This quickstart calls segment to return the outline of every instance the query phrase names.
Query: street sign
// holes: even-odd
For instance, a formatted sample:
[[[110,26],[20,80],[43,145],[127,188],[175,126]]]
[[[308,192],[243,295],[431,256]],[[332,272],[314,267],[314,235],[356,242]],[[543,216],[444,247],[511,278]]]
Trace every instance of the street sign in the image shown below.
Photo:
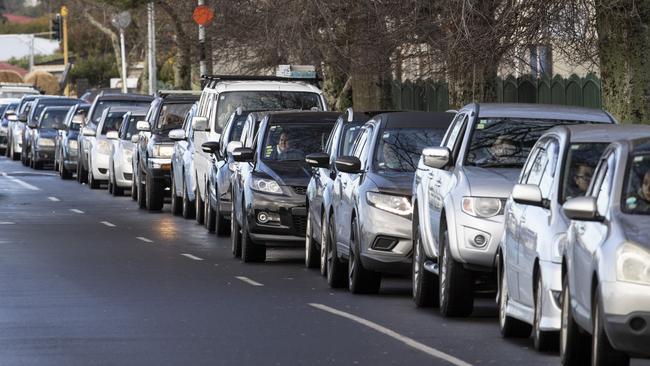
[[[123,30],[127,28],[130,24],[132,20],[130,12],[126,11],[124,11],[115,16],[111,21],[112,25],[117,28],[121,30]]]
[[[207,5],[201,5],[196,7],[193,13],[193,20],[199,25],[204,26],[208,24],[213,20],[214,16],[214,12]]]

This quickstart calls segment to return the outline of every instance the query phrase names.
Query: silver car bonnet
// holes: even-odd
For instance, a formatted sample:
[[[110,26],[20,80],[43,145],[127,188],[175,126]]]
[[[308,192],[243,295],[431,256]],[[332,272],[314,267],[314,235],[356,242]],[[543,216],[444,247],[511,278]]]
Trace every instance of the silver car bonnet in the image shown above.
[[[621,225],[622,232],[625,234],[626,239],[648,250],[650,250],[650,232],[650,215],[642,215],[620,214],[618,218]]]
[[[513,187],[516,183],[520,175],[521,169],[503,168],[492,168],[488,169],[479,167],[469,166],[462,166],[461,173],[467,181],[470,190],[468,195],[480,197],[490,197],[507,198],[511,193]]]
[[[411,196],[414,177],[415,173],[409,172],[403,172],[399,173],[393,173],[383,174],[369,173],[367,177],[369,179],[375,184],[378,191],[380,192],[406,196]]]

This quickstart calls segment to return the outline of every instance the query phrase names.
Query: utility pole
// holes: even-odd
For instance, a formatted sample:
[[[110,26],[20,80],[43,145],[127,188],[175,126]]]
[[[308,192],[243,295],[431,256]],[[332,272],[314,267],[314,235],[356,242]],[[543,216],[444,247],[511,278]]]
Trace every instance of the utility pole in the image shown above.
[[[68,8],[65,6],[61,6],[62,28],[62,35],[64,63],[65,69],[67,69],[69,61],[68,58],[68,35],[67,28]],[[70,95],[69,84],[66,82],[64,93],[65,97]],[[33,37],[32,42],[33,44]]]
[[[156,49],[155,32],[155,22],[154,3],[150,1],[147,5],[148,27],[148,87],[150,95],[154,95],[156,91],[157,81]]]
[[[205,26],[199,23],[199,36],[200,58],[200,76],[206,75],[207,73],[206,51],[205,40]],[[198,6],[200,7],[205,6],[205,0],[198,0]]]
[[[127,82],[127,64],[125,48],[125,42],[124,31],[130,24],[132,19],[130,14],[128,11],[124,11],[116,16],[111,20],[112,24],[118,29],[120,34],[121,52],[121,57],[122,63],[121,67],[122,73],[122,93],[128,93]]]
[[[30,41],[29,45],[30,45],[29,65],[29,72],[32,72],[34,68],[34,34],[31,34],[30,37]]]

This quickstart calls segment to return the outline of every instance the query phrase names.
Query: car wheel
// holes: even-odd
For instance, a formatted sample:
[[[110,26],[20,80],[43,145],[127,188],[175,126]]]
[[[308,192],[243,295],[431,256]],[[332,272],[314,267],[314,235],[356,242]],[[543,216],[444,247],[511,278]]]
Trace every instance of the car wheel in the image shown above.
[[[182,216],[186,219],[194,219],[195,215],[195,208],[194,206],[195,202],[190,200],[189,201],[188,193],[185,180],[183,180],[183,184],[182,205]]]
[[[110,172],[109,173],[109,177],[107,186],[107,190],[109,194],[113,195],[113,187],[114,187]]]
[[[197,188],[195,192],[195,219],[197,223],[198,224],[202,225],[204,222],[204,203],[201,196],[200,195],[197,183]]]
[[[33,163],[33,168],[36,170],[42,170],[43,168],[43,162],[35,161]]]
[[[15,152],[13,145],[12,146],[12,150],[11,157],[13,161],[15,161],[19,160],[22,154]]]
[[[164,203],[163,188],[160,183],[156,182],[154,179],[147,175],[146,180],[145,192],[146,196],[146,207],[148,211],[158,211],[162,210]]]
[[[418,218],[415,216],[413,227],[413,250],[412,273],[412,297],[417,307],[437,307],[439,298],[438,288],[439,284],[434,274],[428,271],[424,267],[426,257],[421,238]]]
[[[538,272],[535,290],[535,309],[533,327],[533,340],[535,349],[539,351],[547,351],[555,349],[558,344],[558,333],[554,331],[544,331],[540,329],[544,300],[543,292],[544,292],[541,273]]]
[[[231,247],[232,253],[235,258],[240,258],[242,254],[241,239],[242,239],[239,224],[235,217],[234,207],[233,209],[231,219]]]
[[[471,273],[463,268],[461,264],[455,261],[451,254],[449,247],[448,232],[447,227],[443,225],[441,248],[442,248],[440,269],[439,276],[439,301],[441,314],[445,317],[462,317],[469,316],[473,310],[473,285]]]
[[[318,262],[320,258],[319,252],[315,242],[313,239],[313,232],[311,222],[311,213],[308,207],[307,218],[307,222],[305,240],[305,263],[307,268],[318,268],[319,264]]]
[[[87,178],[88,185],[90,189],[97,189],[100,187],[99,180],[98,182],[95,178],[94,180],[94,175],[92,171],[92,167],[89,163],[88,176],[88,180]]]
[[[332,288],[344,288],[347,284],[347,269],[344,262],[339,258],[337,253],[336,234],[334,226],[334,217],[332,216],[329,221],[330,221],[328,230],[329,234],[329,239],[327,242],[327,279],[328,285]]]
[[[327,223],[324,211],[321,218],[321,237],[320,244],[321,242],[320,249],[320,272],[322,276],[327,276],[327,266],[328,248],[329,236]]]
[[[228,221],[220,211],[220,199],[216,197],[217,205],[216,203],[215,218],[216,218],[215,227],[216,234],[219,236],[227,236],[230,232],[230,224]],[[217,186],[216,192],[219,192]]]
[[[266,257],[266,246],[256,244],[251,240],[248,227],[246,218],[244,218],[241,233],[241,257],[244,263],[257,262],[264,262]]]
[[[88,172],[84,169],[83,164],[80,159],[78,162],[78,171],[77,169],[78,181],[81,183],[87,183],[87,178]]]
[[[498,304],[498,318],[501,335],[505,338],[524,338],[529,337],[532,329],[531,325],[509,316],[506,311],[508,302],[507,276],[502,264],[499,264],[499,281]]]
[[[376,272],[365,269],[361,261],[361,250],[360,235],[356,218],[352,222],[351,232],[352,232],[350,243],[348,266],[348,286],[351,293],[356,294],[375,294],[379,292],[381,284],[381,274]]]
[[[206,229],[207,229],[209,233],[213,233],[215,232],[216,220],[216,215],[215,211],[212,207],[209,198],[208,199],[204,204],[205,209],[204,216],[204,225]]]
[[[562,365],[585,365],[589,364],[591,356],[589,346],[589,338],[584,332],[580,330],[579,326],[573,318],[572,309],[570,305],[571,297],[567,275],[563,278],[562,301],[562,311],[560,337],[560,356]]]
[[[146,208],[146,198],[145,185],[142,180],[142,179],[139,173],[137,176],[137,200],[139,208],[144,209]]]
[[[610,365],[625,366],[629,365],[630,361],[629,356],[625,353],[614,349],[609,340],[603,325],[604,314],[600,302],[600,289],[597,287],[594,297],[592,308],[592,322],[593,326],[592,345],[591,354],[592,352],[592,366],[608,366]]]
[[[132,200],[137,201],[137,190],[136,179],[136,175],[134,174],[132,175],[131,190],[131,196]]]
[[[172,174],[171,185],[171,213],[176,216],[178,216],[182,214],[182,199],[177,196],[177,191],[174,178]]]
[[[72,178],[72,172],[65,168],[65,165],[62,160],[59,164],[60,176],[63,180],[68,180]]]

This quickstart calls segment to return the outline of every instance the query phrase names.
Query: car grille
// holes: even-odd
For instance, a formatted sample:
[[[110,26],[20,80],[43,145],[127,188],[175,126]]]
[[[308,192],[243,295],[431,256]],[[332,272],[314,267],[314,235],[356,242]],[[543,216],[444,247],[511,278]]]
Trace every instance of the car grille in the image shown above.
[[[123,173],[124,179],[127,180],[132,180],[132,178],[133,174],[131,173]]]
[[[100,174],[106,174],[108,172],[107,169],[99,168],[98,167],[98,172],[99,170]]]
[[[307,218],[308,217],[304,216],[293,215],[292,217],[293,221],[293,230],[295,235],[300,236],[305,236],[306,232],[307,222]]]
[[[301,195],[305,195],[307,190],[307,187],[301,186],[292,186],[293,191],[297,194]]]

